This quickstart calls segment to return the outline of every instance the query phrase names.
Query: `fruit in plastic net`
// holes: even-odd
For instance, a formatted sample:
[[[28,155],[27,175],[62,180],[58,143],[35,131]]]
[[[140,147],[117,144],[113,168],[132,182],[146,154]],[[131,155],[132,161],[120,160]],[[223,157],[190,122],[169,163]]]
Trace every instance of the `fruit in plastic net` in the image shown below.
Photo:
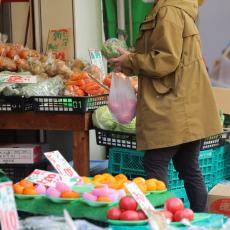
[[[127,50],[127,46],[125,40],[121,40],[116,38],[111,38],[104,42],[104,43],[101,50],[102,54],[108,59],[118,57],[121,55],[118,49],[120,48],[125,49]]]

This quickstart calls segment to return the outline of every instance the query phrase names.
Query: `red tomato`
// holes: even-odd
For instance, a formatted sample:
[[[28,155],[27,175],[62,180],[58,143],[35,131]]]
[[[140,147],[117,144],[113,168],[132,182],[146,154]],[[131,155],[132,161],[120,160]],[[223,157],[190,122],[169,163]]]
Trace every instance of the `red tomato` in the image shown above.
[[[192,221],[194,218],[194,212],[190,209],[186,208],[182,210],[178,210],[174,215],[173,220],[177,222],[181,221],[182,219],[186,219],[190,221]]]
[[[121,215],[121,211],[120,208],[116,207],[114,207],[110,209],[107,211],[107,217],[108,219],[119,220]]]
[[[173,198],[170,198],[166,201],[164,205],[166,210],[167,210],[174,214],[176,211],[184,209],[184,205],[181,199],[175,197],[171,197]]]
[[[139,216],[139,220],[143,220],[147,219],[147,217],[143,210],[137,210],[138,216]]]
[[[160,210],[159,213],[164,215],[166,219],[168,219],[172,221],[173,219],[173,215],[170,211],[166,210]]]
[[[133,210],[128,210],[123,212],[122,211],[120,218],[120,220],[135,221],[139,220],[139,216],[137,212]]]
[[[137,208],[137,203],[134,198],[133,198],[129,196],[126,196],[122,198],[121,199],[119,202],[120,209],[125,210],[136,210]]]

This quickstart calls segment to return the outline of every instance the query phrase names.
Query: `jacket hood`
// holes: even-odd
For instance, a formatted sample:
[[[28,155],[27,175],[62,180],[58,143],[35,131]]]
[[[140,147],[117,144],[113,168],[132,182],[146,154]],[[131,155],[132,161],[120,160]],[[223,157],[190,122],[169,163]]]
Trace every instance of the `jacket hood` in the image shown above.
[[[158,4],[162,5],[161,6],[161,7],[166,6],[173,6],[179,8],[183,10],[192,17],[194,21],[196,20],[198,13],[198,0],[158,0]]]

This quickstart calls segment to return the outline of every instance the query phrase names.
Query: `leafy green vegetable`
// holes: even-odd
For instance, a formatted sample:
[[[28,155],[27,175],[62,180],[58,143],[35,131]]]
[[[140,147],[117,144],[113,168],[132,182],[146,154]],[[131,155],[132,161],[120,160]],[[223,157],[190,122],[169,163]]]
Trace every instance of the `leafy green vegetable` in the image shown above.
[[[136,117],[128,124],[123,124],[117,123],[117,125],[115,129],[115,131],[118,131],[126,133],[135,133],[136,131]]]
[[[113,119],[112,115],[109,110],[107,106],[102,106],[95,110],[92,116],[93,124],[95,127],[100,128],[106,130],[114,130],[115,126],[116,128],[116,123]]]
[[[108,59],[113,58],[120,56],[120,51],[119,53],[118,48],[128,49],[127,48],[127,46],[124,40],[120,40],[116,38],[111,38],[104,42],[104,43],[101,50],[102,54]]]

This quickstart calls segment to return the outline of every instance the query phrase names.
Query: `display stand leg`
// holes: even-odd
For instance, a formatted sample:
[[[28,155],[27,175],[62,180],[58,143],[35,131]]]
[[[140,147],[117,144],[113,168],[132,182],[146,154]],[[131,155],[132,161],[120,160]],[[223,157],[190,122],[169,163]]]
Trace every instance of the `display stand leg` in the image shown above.
[[[89,176],[89,135],[89,131],[74,131],[73,134],[73,157],[74,167],[77,171],[77,173],[81,176]]]

